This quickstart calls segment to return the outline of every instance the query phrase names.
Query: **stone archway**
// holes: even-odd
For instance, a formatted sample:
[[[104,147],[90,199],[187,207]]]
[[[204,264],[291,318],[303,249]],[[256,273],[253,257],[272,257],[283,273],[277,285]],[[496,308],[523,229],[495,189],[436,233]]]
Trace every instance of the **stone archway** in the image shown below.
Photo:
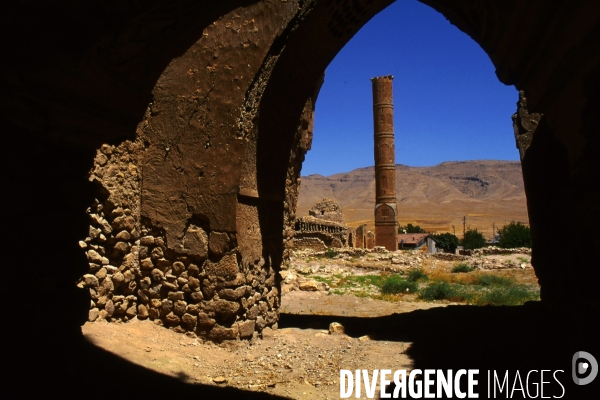
[[[6,13],[15,17],[2,26],[9,52],[16,55],[2,65],[2,117],[6,131],[8,155],[2,159],[12,185],[20,189],[5,208],[9,231],[7,264],[22,266],[8,270],[1,291],[6,304],[20,297],[21,307],[8,309],[8,320],[16,321],[33,334],[40,324],[64,343],[81,336],[78,328],[85,318],[85,292],[75,290],[72,283],[87,268],[76,239],[85,238],[88,222],[83,210],[93,203],[93,190],[85,181],[95,153],[105,143],[116,144],[140,137],[130,154],[139,151],[140,203],[138,221],[167,236],[167,253],[175,251],[190,230],[228,238],[226,254],[246,281],[240,288],[257,277],[261,300],[266,303],[277,295],[267,288],[276,287],[276,271],[292,231],[283,231],[286,220],[293,219],[299,170],[312,135],[312,112],[324,69],[337,52],[367,20],[390,4],[391,0],[342,0],[270,2],[254,0],[154,2],[107,3],[88,8],[71,7],[68,1],[30,8],[28,3],[12,3]],[[532,138],[523,152],[523,169],[534,245],[533,263],[541,285],[543,302],[555,311],[555,320],[563,325],[574,324],[579,343],[591,343],[596,334],[586,317],[597,315],[599,304],[593,290],[598,277],[594,234],[599,222],[600,193],[595,183],[600,175],[597,123],[600,104],[600,61],[597,56],[600,10],[586,1],[557,5],[542,1],[458,2],[451,0],[424,0],[481,45],[494,63],[500,80],[525,92],[529,111],[521,113],[517,127]],[[39,299],[53,299],[53,310],[33,320],[21,311],[36,309]],[[33,244],[25,240],[41,222],[52,230]],[[26,279],[34,296],[20,296],[24,269],[34,278]],[[582,245],[583,251],[563,251],[565,237]],[[534,130],[527,119],[528,112],[545,115]],[[225,255],[212,254],[197,256],[217,265]]]
[[[294,211],[300,167],[312,134],[312,112],[325,67],[357,30],[376,13],[388,5],[390,1],[327,1],[280,5],[265,5],[258,3],[226,14],[203,32],[201,39],[180,57],[173,59],[161,76],[153,91],[154,99],[140,134],[149,145],[146,150],[144,169],[146,188],[142,187],[143,206],[140,215],[150,221],[164,209],[181,210],[165,214],[153,221],[168,232],[177,231],[180,238],[192,219],[200,216],[208,221],[209,231],[235,234],[241,271],[264,268],[267,277],[274,275],[281,261],[282,245],[291,239],[291,231],[281,232]],[[552,272],[561,256],[552,255],[547,260],[544,246],[557,240],[544,215],[550,207],[560,207],[567,202],[566,175],[568,160],[566,146],[570,133],[562,133],[563,144],[547,123],[559,118],[546,114],[529,149],[525,150],[523,165],[535,243],[533,262],[541,282],[543,299],[548,302],[566,297],[563,288]],[[500,23],[505,18],[513,18],[532,9],[481,8],[476,6],[450,6],[443,2],[429,2],[480,43],[498,67],[499,78],[527,90],[529,85],[539,85],[537,75],[527,77],[531,82],[519,80],[503,71],[535,68],[522,59],[510,59],[512,64],[505,64],[507,48],[499,47],[499,36],[508,41],[516,39],[513,32]],[[270,45],[258,45],[254,35],[267,27],[259,22],[258,15],[276,11],[284,24],[280,30],[270,32]],[[237,69],[231,66],[238,57],[244,58],[257,73],[236,76]],[[562,178],[547,181],[546,174],[532,171],[537,168],[558,169],[554,175]],[[220,185],[203,186],[205,178],[195,179],[199,174],[210,175]],[[168,148],[177,146],[181,161],[171,161]],[[552,92],[543,99],[551,104],[558,92]],[[197,64],[206,65],[202,72],[188,66]],[[158,199],[166,192],[172,194],[169,201]],[[170,246],[179,240],[173,234],[167,242]],[[565,215],[561,225],[567,226],[572,218]],[[218,133],[210,126],[220,121]],[[580,264],[589,265],[584,254]],[[243,103],[235,102],[232,98],[243,99]],[[541,202],[536,195],[543,192]],[[566,256],[561,263],[570,263]],[[194,165],[185,161],[194,159]],[[173,205],[173,196],[179,205]]]

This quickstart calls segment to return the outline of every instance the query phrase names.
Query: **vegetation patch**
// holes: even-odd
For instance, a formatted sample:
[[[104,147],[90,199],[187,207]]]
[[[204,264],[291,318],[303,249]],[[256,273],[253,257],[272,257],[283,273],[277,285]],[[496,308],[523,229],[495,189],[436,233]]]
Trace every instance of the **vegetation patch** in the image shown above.
[[[486,245],[486,241],[482,233],[475,229],[468,228],[466,232],[462,241],[463,246],[465,250],[472,250],[484,247]]]
[[[428,275],[420,268],[416,268],[418,269],[412,269],[408,274],[407,280],[412,282],[416,282],[420,280],[424,281],[428,280]]]
[[[330,275],[321,272],[322,268],[317,273],[310,276],[314,280],[325,283],[330,287],[329,294],[345,295],[350,294],[359,297],[366,297],[394,302],[405,300],[413,301],[417,299],[424,301],[444,301],[486,306],[510,306],[519,305],[532,300],[539,300],[539,289],[535,278],[529,279],[524,283],[524,279],[527,275],[527,271],[516,270],[488,272],[476,271],[465,262],[448,268],[411,268],[398,273],[382,272],[360,275],[353,275],[346,273],[341,273]]]
[[[460,302],[464,302],[470,300],[473,296],[470,291],[466,290],[462,286],[442,281],[438,281],[431,284],[419,292],[419,298],[427,301],[438,300],[444,300]]]
[[[332,258],[336,257],[339,253],[333,249],[332,248],[328,248],[324,255],[328,258]]]
[[[464,263],[460,263],[452,268],[452,272],[455,273],[466,273],[474,271],[474,268]]]
[[[515,285],[511,286],[497,287],[478,296],[473,303],[479,305],[488,305],[499,306],[503,305],[508,306],[523,305],[526,301],[539,300],[539,292],[530,290],[525,285]]]
[[[445,252],[454,253],[460,242],[459,241],[458,237],[453,234],[449,233],[445,233],[441,234],[435,234],[431,236],[436,240],[436,247],[444,250]]]
[[[398,225],[398,234],[423,233],[425,233],[425,230],[418,225],[414,226],[410,223],[405,226]]]
[[[351,281],[359,283],[365,285],[370,285],[381,286],[383,282],[387,279],[383,276],[379,275],[363,275],[361,276],[352,276],[347,278],[351,278]]]
[[[372,274],[370,275],[346,275],[336,274],[338,275],[328,276],[314,275],[309,277],[319,282],[324,282],[331,288],[330,293],[337,294],[344,294],[351,293],[359,297],[373,297],[378,295],[379,289],[385,279],[384,276]]]
[[[529,226],[524,224],[519,221],[513,221],[498,230],[499,240],[499,246],[505,248],[531,247],[531,234]]]
[[[326,277],[318,275],[310,276],[310,278],[314,279],[316,281],[326,283],[327,285],[332,286],[335,278],[333,277]]]
[[[526,301],[539,300],[539,292],[524,285],[517,285],[512,281],[504,278],[489,276],[497,279],[478,281],[478,285],[468,285],[454,284],[443,281],[438,281],[433,283],[419,291],[419,298],[426,301],[443,300],[479,305],[506,306],[523,305]]]
[[[391,276],[386,279],[381,285],[381,294],[388,294],[414,293],[418,291],[418,284],[413,281],[409,281],[399,276]]]
[[[488,274],[482,274],[475,277],[471,283],[473,285],[486,286],[514,286],[515,284],[514,279],[504,277],[496,275]]]

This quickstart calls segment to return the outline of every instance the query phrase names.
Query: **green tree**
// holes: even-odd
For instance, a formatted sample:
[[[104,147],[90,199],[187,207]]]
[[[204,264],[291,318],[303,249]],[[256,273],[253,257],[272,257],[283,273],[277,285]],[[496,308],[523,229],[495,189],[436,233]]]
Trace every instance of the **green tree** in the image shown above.
[[[471,250],[479,248],[484,247],[486,243],[486,241],[482,233],[479,232],[475,229],[468,228],[466,232],[465,231],[465,236],[463,240],[463,246],[465,250]]]
[[[531,234],[529,226],[524,224],[519,221],[512,221],[498,230],[499,238],[499,246],[503,248],[531,247]]]
[[[436,246],[442,249],[446,252],[454,253],[456,249],[459,244],[459,239],[454,234],[450,233],[444,233],[442,234],[435,234],[431,235],[436,242]]]
[[[407,234],[410,233],[425,233],[425,230],[423,229],[418,225],[414,226],[410,223],[405,226],[403,226],[399,225],[398,229],[398,233],[400,234],[404,233],[405,230]]]

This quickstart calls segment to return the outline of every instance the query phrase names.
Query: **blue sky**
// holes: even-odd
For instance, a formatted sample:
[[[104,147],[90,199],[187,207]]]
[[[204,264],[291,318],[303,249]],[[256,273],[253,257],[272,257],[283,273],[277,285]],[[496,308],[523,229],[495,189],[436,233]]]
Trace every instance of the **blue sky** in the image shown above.
[[[393,74],[396,150],[396,163],[414,166],[432,166],[444,161],[483,159],[519,160],[512,129],[511,115],[515,112],[518,93],[514,87],[500,83],[495,74],[495,69],[488,56],[472,39],[452,25],[440,14],[429,7],[414,0],[398,0],[376,16],[360,30],[340,52],[326,70],[325,81],[316,104],[313,148],[308,153],[302,169],[302,176],[319,173],[325,176],[373,165],[373,137],[371,77]]]

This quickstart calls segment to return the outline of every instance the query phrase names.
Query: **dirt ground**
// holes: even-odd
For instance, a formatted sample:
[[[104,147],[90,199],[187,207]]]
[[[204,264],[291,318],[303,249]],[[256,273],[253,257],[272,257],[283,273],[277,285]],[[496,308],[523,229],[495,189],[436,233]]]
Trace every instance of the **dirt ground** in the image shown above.
[[[342,334],[329,334],[328,330],[305,328],[287,328],[274,330],[272,336],[250,342],[245,341],[224,343],[220,346],[171,331],[150,321],[134,321],[117,324],[103,321],[85,324],[82,329],[86,339],[95,345],[135,363],[164,374],[171,375],[189,383],[233,386],[241,389],[262,391],[295,399],[339,399],[339,369],[411,369],[411,359],[404,354],[412,343],[379,341],[365,337],[355,338]],[[380,316],[442,306],[424,303],[394,303],[346,295],[340,296],[317,292],[296,292],[287,293],[283,298],[282,313],[301,313],[308,310],[308,314],[325,315],[338,311],[347,316]],[[331,317],[331,322],[336,322],[335,317]]]
[[[411,346],[411,342],[377,340],[377,337],[347,335],[343,333],[329,334],[328,325],[348,317],[366,318],[364,324],[369,324],[369,318],[382,317],[447,306],[449,304],[419,302],[408,296],[406,301],[391,302],[365,297],[357,297],[351,294],[335,295],[322,291],[291,291],[282,295],[282,328],[266,332],[263,339],[228,342],[218,345],[169,330],[150,321],[132,320],[126,323],[109,323],[102,321],[85,324],[82,328],[85,338],[94,345],[139,365],[177,378],[186,383],[234,387],[245,390],[264,392],[294,399],[338,399],[340,394],[340,369],[387,369],[412,369],[412,359],[406,354]],[[300,269],[310,266],[320,268],[324,260],[296,260],[294,267]],[[342,268],[348,273],[348,263],[342,266],[332,263],[326,267],[336,274]],[[516,270],[524,280],[531,280],[532,270]],[[435,268],[442,268],[443,262],[435,262]],[[364,268],[356,268],[355,273],[365,273]],[[367,398],[363,391],[362,398]]]

